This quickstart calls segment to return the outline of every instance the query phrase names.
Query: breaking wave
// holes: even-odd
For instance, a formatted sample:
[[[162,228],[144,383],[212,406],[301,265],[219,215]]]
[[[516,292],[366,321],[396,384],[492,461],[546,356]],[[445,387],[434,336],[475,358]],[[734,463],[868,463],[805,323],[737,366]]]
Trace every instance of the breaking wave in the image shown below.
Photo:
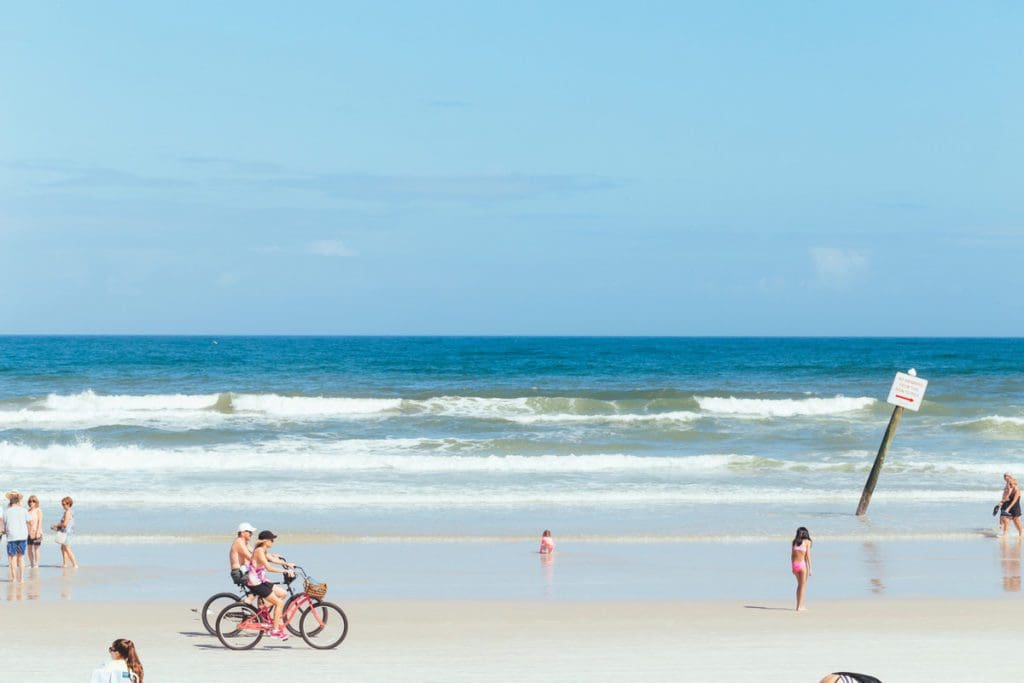
[[[737,415],[768,418],[773,417],[824,416],[853,412],[870,407],[876,403],[876,399],[868,397],[854,397],[836,396],[832,398],[775,399],[703,397],[696,397],[696,401],[701,410],[709,413],[727,415]]]
[[[667,399],[628,399],[608,400],[573,397],[528,397],[510,398],[443,396],[423,399],[304,396],[233,393],[205,394],[103,395],[89,391],[68,395],[53,394],[12,409],[0,410],[0,429],[23,428],[48,430],[93,428],[101,426],[126,425],[185,430],[211,428],[232,424],[373,419],[424,416],[435,416],[529,424],[560,423],[690,423],[706,417],[756,417],[760,418],[839,415],[871,407],[876,399],[865,397],[774,399],[699,397]]]

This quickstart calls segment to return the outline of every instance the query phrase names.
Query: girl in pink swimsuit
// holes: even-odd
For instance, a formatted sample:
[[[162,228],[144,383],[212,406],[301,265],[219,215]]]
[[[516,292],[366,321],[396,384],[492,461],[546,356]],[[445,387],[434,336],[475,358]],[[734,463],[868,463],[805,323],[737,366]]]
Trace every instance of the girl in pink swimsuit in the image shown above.
[[[545,530],[542,535],[540,549],[540,554],[550,554],[554,552],[555,544],[550,530]]]
[[[812,542],[809,532],[806,527],[799,527],[791,546],[791,557],[792,571],[797,580],[796,603],[796,611],[804,611],[804,596],[807,579],[812,574],[810,553]]]

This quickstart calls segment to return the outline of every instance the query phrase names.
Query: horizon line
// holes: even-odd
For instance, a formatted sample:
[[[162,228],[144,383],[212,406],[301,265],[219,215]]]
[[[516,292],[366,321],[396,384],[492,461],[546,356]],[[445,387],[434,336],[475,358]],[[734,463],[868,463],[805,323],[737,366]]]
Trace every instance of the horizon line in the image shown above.
[[[332,338],[399,339],[466,339],[470,338],[489,339],[708,339],[909,339],[985,339],[1024,340],[1024,336],[1008,335],[875,335],[871,334],[807,335],[739,334],[700,334],[684,335],[662,334],[544,334],[488,333],[400,334],[353,333],[346,334],[326,333],[229,333],[225,334],[209,333],[0,333],[0,338],[202,338]]]

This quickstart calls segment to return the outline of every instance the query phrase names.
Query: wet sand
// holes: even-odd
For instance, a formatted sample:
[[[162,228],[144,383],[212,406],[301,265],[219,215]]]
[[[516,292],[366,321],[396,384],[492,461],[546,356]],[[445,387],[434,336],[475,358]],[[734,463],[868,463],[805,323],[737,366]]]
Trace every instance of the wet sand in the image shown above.
[[[795,583],[790,572],[788,538],[746,543],[710,542],[581,543],[566,538],[553,556],[538,556],[535,538],[529,542],[354,542],[331,544],[281,544],[279,552],[305,566],[317,579],[328,583],[338,600],[552,600],[597,601],[790,600]],[[817,538],[814,547],[814,576],[808,588],[808,600],[845,600],[865,597],[962,599],[1007,597],[1020,596],[1024,546],[1016,537],[1003,541],[978,535],[965,539],[889,539],[870,541]],[[227,563],[228,538],[219,543],[163,543],[81,544],[75,549],[82,567],[76,571],[62,571],[52,550],[44,559],[45,568],[31,574],[19,599],[114,601],[201,601],[210,594],[231,589]],[[0,582],[0,601],[19,598]]]

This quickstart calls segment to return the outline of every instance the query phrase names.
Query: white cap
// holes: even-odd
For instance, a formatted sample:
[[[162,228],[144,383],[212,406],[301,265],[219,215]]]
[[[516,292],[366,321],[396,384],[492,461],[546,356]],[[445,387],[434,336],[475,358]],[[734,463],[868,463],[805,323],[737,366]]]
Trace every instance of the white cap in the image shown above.
[[[254,532],[257,530],[251,524],[243,522],[238,527],[238,533],[245,532]]]

